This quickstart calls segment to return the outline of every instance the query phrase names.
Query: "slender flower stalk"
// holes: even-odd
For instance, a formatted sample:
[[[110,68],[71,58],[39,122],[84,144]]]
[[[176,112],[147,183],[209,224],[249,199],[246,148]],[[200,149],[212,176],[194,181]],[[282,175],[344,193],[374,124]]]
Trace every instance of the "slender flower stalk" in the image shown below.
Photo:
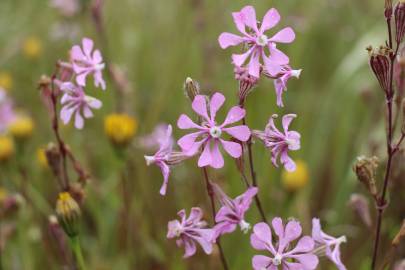
[[[77,235],[76,237],[74,237],[70,238],[71,246],[77,262],[78,270],[85,270],[88,268],[86,268],[84,260],[80,243],[79,238]]]
[[[209,179],[207,167],[202,167],[203,174],[206,186],[206,189],[210,200],[212,215],[215,224],[216,211],[215,202],[215,195],[213,187]],[[216,238],[216,243],[218,247],[220,255],[221,260],[224,270],[228,270],[229,269],[224,252],[220,241],[220,237]]]

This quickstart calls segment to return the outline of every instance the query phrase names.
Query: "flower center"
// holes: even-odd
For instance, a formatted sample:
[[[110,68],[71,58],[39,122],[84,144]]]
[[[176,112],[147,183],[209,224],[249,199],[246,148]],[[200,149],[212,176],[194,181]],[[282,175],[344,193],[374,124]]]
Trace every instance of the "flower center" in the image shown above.
[[[210,128],[210,135],[214,138],[220,138],[222,133],[221,129],[219,127],[215,126],[214,126]]]
[[[244,220],[243,220],[239,222],[239,226],[240,226],[242,232],[246,234],[250,230],[251,226],[251,225]]]
[[[272,263],[276,266],[280,265],[282,261],[282,254],[281,256],[278,252],[272,260]]]
[[[266,46],[268,43],[268,37],[265,35],[263,34],[261,35],[257,38],[256,43],[260,46]]]

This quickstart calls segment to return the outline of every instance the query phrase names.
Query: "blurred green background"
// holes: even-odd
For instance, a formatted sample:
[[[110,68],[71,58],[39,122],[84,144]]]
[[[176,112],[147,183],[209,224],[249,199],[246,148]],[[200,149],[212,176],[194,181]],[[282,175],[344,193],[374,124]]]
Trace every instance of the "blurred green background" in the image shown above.
[[[255,162],[262,200],[268,217],[280,216],[284,218],[295,217],[300,220],[306,233],[310,233],[311,218],[316,216],[321,218],[327,232],[333,235],[347,235],[348,243],[342,246],[343,259],[349,269],[368,269],[372,244],[371,234],[347,205],[352,192],[362,192],[351,169],[357,155],[375,153],[384,161],[383,96],[368,67],[367,45],[381,45],[385,40],[385,26],[383,16],[384,1],[314,0],[255,1],[195,0],[106,0],[102,10],[109,47],[102,50],[103,55],[124,71],[130,84],[122,106],[117,107],[117,90],[106,73],[107,92],[89,88],[88,92],[103,101],[103,108],[95,112],[95,117],[87,121],[83,130],[79,131],[70,126],[62,129],[62,136],[92,176],[85,192],[81,238],[85,259],[90,269],[221,269],[217,253],[208,257],[200,250],[190,259],[182,260],[183,250],[176,247],[175,241],[166,239],[167,222],[175,218],[178,210],[201,206],[210,221],[209,206],[201,172],[196,168],[194,159],[174,168],[165,198],[158,194],[162,179],[157,167],[146,167],[143,154],[152,154],[137,147],[136,137],[125,161],[119,158],[103,132],[104,117],[118,110],[123,110],[135,117],[138,124],[137,137],[150,133],[158,123],[175,124],[180,113],[191,113],[190,105],[183,92],[183,83],[187,75],[198,81],[206,93],[218,90],[227,96],[226,109],[237,103],[237,84],[234,78],[230,58],[235,49],[221,50],[216,40],[223,31],[237,33],[230,14],[248,4],[255,6],[259,20],[271,6],[277,8],[282,17],[279,27],[291,25],[298,34],[294,43],[281,47],[290,57],[291,67],[304,69],[299,80],[292,79],[284,96],[284,109],[276,107],[273,81],[263,79],[247,101],[249,127],[262,130],[271,114],[297,113],[291,128],[300,132],[302,148],[292,155],[308,166],[309,184],[294,192],[287,192],[280,181],[281,169],[274,168],[262,144],[258,141],[254,146]],[[13,217],[3,220],[2,225],[15,226],[15,232],[8,237],[2,254],[4,269],[61,269],[64,262],[48,229],[48,216],[52,214],[59,188],[49,169],[40,166],[37,160],[37,149],[54,140],[47,111],[41,102],[37,82],[42,74],[52,75],[57,59],[67,59],[69,49],[85,36],[93,39],[99,49],[102,42],[96,32],[89,7],[90,1],[82,1],[83,8],[76,16],[65,18],[45,0],[1,0],[0,5],[0,72],[10,74],[12,81],[9,91],[17,106],[32,116],[35,123],[34,134],[12,162],[0,166],[2,188],[8,193],[20,192],[21,185],[26,185],[28,198]],[[256,252],[250,247],[249,236],[238,231],[221,239],[231,269],[250,269],[251,258]],[[227,157],[224,169],[211,172],[212,177],[233,197],[241,193],[244,187],[233,161]],[[392,212],[385,220],[386,236],[392,235],[398,228],[403,212]],[[253,204],[247,219],[253,224],[259,221],[259,216]],[[28,183],[23,183],[17,165],[22,163],[28,175]],[[319,269],[335,269],[323,259]],[[61,33],[60,25],[77,33]],[[184,133],[174,128],[174,134],[177,139]],[[382,245],[387,246],[387,237]]]

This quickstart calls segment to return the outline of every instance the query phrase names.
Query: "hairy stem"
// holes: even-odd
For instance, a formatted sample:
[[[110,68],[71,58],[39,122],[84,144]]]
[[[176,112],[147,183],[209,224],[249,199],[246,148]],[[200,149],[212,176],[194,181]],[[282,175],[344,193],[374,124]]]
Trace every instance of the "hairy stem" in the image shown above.
[[[214,191],[210,182],[208,174],[208,171],[206,167],[204,167],[202,168],[206,186],[207,192],[209,196],[211,205],[213,220],[215,224],[216,209],[215,206],[214,195]],[[220,254],[221,261],[224,269],[227,270],[229,269],[228,266],[220,241],[220,240],[219,236],[216,241]]]

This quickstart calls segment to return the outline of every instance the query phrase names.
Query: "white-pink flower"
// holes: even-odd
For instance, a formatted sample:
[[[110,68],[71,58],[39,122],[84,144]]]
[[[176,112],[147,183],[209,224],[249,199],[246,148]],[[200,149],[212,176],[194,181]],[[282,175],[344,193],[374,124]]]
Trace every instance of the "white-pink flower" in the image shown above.
[[[261,69],[260,58],[262,58],[265,69],[273,76],[281,72],[283,66],[289,64],[289,57],[276,48],[276,43],[291,43],[295,38],[295,34],[291,27],[284,28],[271,37],[269,37],[264,33],[278,24],[280,20],[280,16],[277,10],[273,8],[267,11],[259,27],[257,22],[255,9],[251,6],[245,6],[241,11],[232,13],[235,24],[242,36],[237,35],[225,32],[220,35],[218,39],[220,46],[224,49],[230,46],[236,46],[243,43],[247,45],[248,50],[241,54],[233,54],[232,59],[234,64],[240,67],[244,65],[248,61],[247,66],[250,74],[259,79]],[[267,51],[270,56],[267,56]]]
[[[225,151],[234,158],[239,158],[242,154],[242,148],[240,144],[236,142],[224,140],[223,135],[224,132],[230,135],[240,141],[245,142],[250,138],[251,133],[249,128],[245,125],[241,125],[230,127],[228,125],[238,122],[245,116],[246,111],[238,106],[231,107],[225,120],[222,124],[218,124],[215,119],[217,112],[223,105],[225,98],[221,93],[215,93],[211,98],[209,105],[207,104],[206,97],[202,95],[197,95],[192,104],[193,110],[203,119],[200,125],[193,122],[187,115],[183,114],[179,117],[177,124],[180,129],[197,129],[197,131],[184,136],[178,140],[178,144],[185,153],[191,156],[197,153],[202,146],[203,150],[198,162],[198,167],[210,166],[214,168],[219,168],[223,167],[224,163],[223,157],[219,149],[221,144]],[[200,137],[201,141],[197,141]],[[210,113],[208,115],[208,109]]]
[[[71,50],[71,59],[74,71],[76,75],[76,80],[77,84],[83,87],[86,86],[86,77],[91,74],[94,76],[94,83],[96,87],[101,87],[104,91],[106,87],[105,81],[102,76],[102,71],[105,67],[101,53],[96,49],[93,53],[93,48],[94,44],[92,40],[88,38],[83,38],[82,43],[82,48],[77,45],[73,46]]]
[[[64,124],[68,124],[74,113],[75,117],[75,127],[78,129],[82,129],[84,125],[84,120],[83,115],[85,118],[89,118],[93,117],[92,109],[99,109],[102,105],[101,101],[93,97],[85,95],[83,88],[74,84],[70,82],[65,82],[60,84],[60,89],[63,93],[61,100],[62,108],[60,114],[60,116]]]
[[[16,116],[13,107],[13,103],[11,99],[9,97],[4,89],[0,88],[0,134],[4,132],[5,132],[9,125],[10,124],[14,121]]]

